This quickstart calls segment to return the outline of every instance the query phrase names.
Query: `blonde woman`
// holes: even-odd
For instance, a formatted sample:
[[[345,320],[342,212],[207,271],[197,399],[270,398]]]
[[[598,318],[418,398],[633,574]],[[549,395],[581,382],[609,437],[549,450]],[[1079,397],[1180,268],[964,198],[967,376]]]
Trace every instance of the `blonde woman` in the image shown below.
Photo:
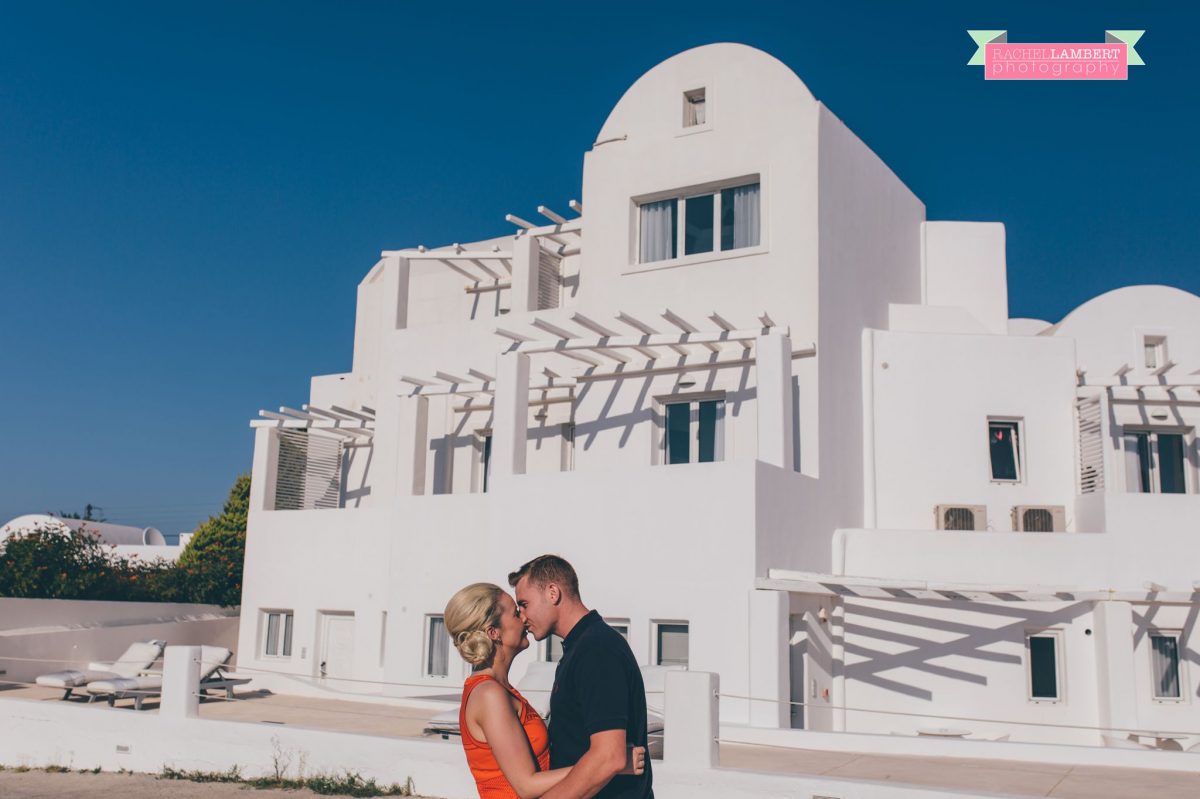
[[[527,631],[512,597],[500,587],[489,583],[475,583],[458,591],[446,606],[444,617],[448,634],[463,659],[473,666],[473,674],[465,681],[460,709],[460,732],[468,763],[476,782],[481,799],[536,799],[558,784],[571,769],[549,770],[549,737],[545,723],[524,697],[509,683],[508,674],[514,657],[529,646]],[[631,748],[624,773],[639,774],[643,773],[645,748]]]

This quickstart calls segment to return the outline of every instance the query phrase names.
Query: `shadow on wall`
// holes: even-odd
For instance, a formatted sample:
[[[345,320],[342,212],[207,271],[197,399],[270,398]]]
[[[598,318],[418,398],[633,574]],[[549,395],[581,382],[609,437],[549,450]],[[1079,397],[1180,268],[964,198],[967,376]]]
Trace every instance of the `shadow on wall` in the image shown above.
[[[946,679],[984,687],[989,684],[989,676],[982,667],[979,671],[950,667],[933,661],[953,657],[1022,669],[1023,655],[986,649],[1000,644],[1017,645],[1023,649],[1028,631],[1059,628],[1092,611],[1091,603],[1077,603],[1051,611],[1039,611],[1022,606],[946,603],[945,608],[964,612],[963,616],[985,614],[998,624],[972,624],[959,620],[942,619],[920,614],[929,604],[898,600],[891,604],[903,610],[856,604],[847,607],[844,640],[845,655],[861,660],[845,667],[845,680],[874,686],[895,693],[925,701],[944,699],[928,688],[914,682],[906,682],[883,673],[907,670],[942,680]],[[930,630],[928,638],[917,635],[914,630]],[[936,680],[930,680],[927,685],[936,685]],[[889,627],[903,628],[904,632]]]

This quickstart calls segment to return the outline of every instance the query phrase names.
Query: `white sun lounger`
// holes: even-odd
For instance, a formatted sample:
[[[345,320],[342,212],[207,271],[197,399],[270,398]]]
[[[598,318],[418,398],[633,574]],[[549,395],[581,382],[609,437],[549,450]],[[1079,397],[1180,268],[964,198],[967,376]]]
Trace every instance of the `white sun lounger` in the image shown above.
[[[83,670],[66,670],[38,676],[35,681],[38,685],[63,689],[65,692],[62,699],[68,699],[74,690],[84,687],[97,680],[114,679],[136,676],[147,669],[162,655],[166,642],[159,640],[153,640],[146,642],[135,642],[117,660],[110,663],[92,662]]]
[[[86,689],[93,699],[106,698],[111,708],[117,699],[134,698],[134,710],[141,710],[143,701],[148,697],[161,697],[163,681],[162,674],[157,672],[145,672],[136,676],[99,680],[89,683]],[[224,689],[227,699],[233,699],[233,687],[251,682],[250,678],[229,678],[222,670],[232,656],[231,650],[222,647],[202,646],[200,678],[198,689],[202,695],[207,695],[208,691]]]

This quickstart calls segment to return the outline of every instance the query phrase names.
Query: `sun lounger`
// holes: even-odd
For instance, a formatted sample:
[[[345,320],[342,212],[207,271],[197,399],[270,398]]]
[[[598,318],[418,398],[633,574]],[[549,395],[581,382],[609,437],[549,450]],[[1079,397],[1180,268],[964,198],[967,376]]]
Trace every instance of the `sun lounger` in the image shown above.
[[[143,701],[148,697],[157,697],[162,694],[162,673],[146,671],[136,676],[93,681],[87,685],[86,689],[93,699],[105,697],[110,707],[119,699],[134,698],[134,710],[141,710]],[[228,699],[233,699],[233,688],[250,682],[250,678],[229,678],[222,670],[232,656],[232,651],[221,647],[201,646],[201,673],[198,689],[202,696],[213,690],[224,690]]]
[[[146,642],[135,642],[113,663],[92,662],[83,670],[66,670],[38,676],[35,681],[38,685],[63,689],[65,692],[62,699],[68,699],[74,690],[84,687],[97,680],[116,679],[135,676],[149,668],[162,654],[166,641],[153,640]]]

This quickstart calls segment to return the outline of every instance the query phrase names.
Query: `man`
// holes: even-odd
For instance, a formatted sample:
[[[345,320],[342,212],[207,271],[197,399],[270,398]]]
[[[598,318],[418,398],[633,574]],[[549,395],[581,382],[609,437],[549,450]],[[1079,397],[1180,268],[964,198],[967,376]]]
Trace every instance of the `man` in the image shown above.
[[[650,758],[642,775],[616,775],[626,763],[626,745],[647,746],[647,715],[642,674],[626,640],[581,602],[576,572],[564,558],[545,554],[526,563],[509,576],[523,621],[539,642],[554,633],[562,639],[563,655],[558,665],[551,697],[549,728],[551,768],[572,767],[571,773],[541,799],[653,799]]]

